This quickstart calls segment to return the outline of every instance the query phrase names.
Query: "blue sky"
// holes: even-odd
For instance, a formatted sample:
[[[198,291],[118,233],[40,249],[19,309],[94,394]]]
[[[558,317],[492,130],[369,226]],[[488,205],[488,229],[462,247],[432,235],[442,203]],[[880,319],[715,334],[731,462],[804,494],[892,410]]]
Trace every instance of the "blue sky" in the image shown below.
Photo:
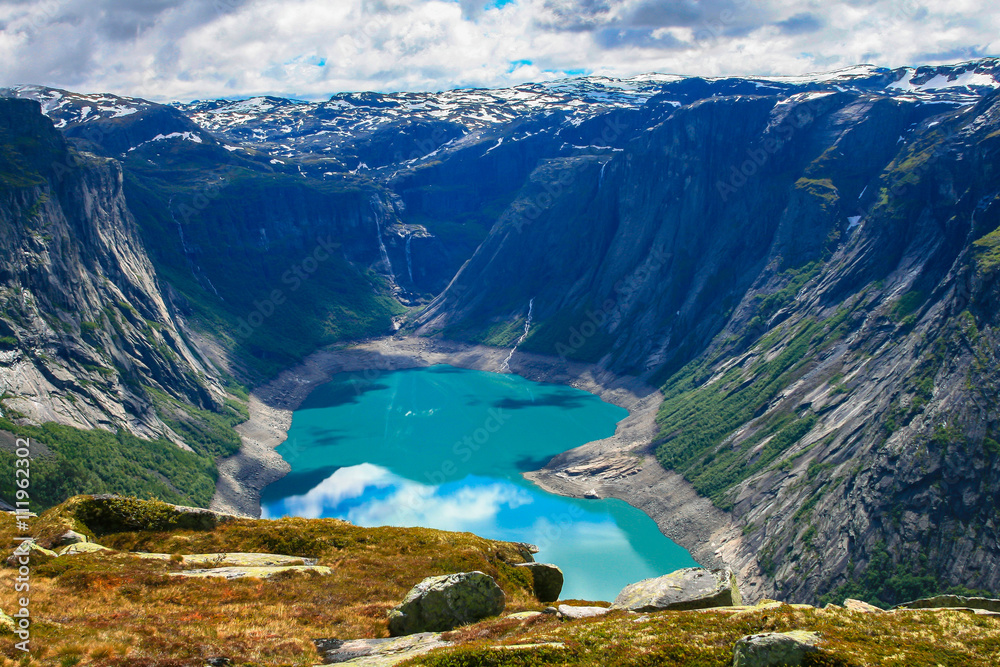
[[[438,90],[459,87],[494,87],[584,73],[627,76],[650,71],[695,75],[794,74],[834,69],[864,62],[888,66],[955,62],[999,53],[1000,14],[979,0],[844,0],[793,2],[781,0],[229,0],[0,0],[0,85],[35,83],[88,92],[104,91],[163,100],[279,94],[314,100],[351,90]]]

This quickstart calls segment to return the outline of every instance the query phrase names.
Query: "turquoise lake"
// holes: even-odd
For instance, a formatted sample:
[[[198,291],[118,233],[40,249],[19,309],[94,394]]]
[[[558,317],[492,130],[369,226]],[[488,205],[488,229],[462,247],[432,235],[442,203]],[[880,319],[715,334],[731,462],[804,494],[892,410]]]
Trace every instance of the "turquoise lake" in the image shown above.
[[[611,600],[626,584],[697,564],[687,552],[661,534],[653,521],[639,510],[615,499],[581,500],[549,494],[523,479],[520,473],[540,468],[554,455],[593,440],[610,436],[627,412],[584,391],[560,385],[532,382],[518,376],[440,366],[388,372],[369,382],[359,374],[346,373],[317,388],[295,412],[286,442],[276,450],[292,465],[290,474],[263,490],[262,516],[337,517],[362,526],[418,526],[474,533],[488,538],[537,544],[536,560],[558,564],[566,575],[562,599]]]

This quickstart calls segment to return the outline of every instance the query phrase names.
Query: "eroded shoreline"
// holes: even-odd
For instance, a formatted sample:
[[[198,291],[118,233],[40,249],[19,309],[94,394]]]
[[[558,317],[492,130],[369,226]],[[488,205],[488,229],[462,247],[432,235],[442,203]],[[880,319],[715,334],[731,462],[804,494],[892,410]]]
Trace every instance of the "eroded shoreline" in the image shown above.
[[[560,358],[519,352],[510,363],[511,371],[530,380],[562,384],[585,390],[629,411],[629,416],[618,423],[615,434],[560,454],[542,469],[524,476],[548,492],[577,497],[593,494],[621,499],[650,516],[665,535],[690,552],[697,562],[708,567],[730,566],[736,571],[747,598],[757,598],[761,584],[755,568],[746,558],[741,531],[729,516],[698,495],[681,476],[663,469],[653,458],[650,445],[656,433],[655,415],[663,397],[656,389],[631,376],[619,376],[593,365],[564,361]],[[250,420],[236,427],[244,442],[239,453],[220,462],[219,478],[210,509],[256,517],[260,516],[260,490],[287,474],[290,468],[274,449],[286,439],[293,412],[316,387],[329,381],[333,375],[345,372],[357,373],[359,382],[372,382],[383,372],[441,364],[476,370],[497,371],[508,350],[425,338],[381,338],[343,349],[318,351],[250,394]]]

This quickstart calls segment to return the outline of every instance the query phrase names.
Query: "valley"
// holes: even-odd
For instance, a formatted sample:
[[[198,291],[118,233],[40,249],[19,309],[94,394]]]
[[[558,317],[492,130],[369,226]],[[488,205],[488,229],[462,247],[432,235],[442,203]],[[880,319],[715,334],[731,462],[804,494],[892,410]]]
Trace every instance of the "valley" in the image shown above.
[[[934,592],[998,592],[1000,583],[997,315],[997,245],[1000,241],[1000,60],[986,59],[951,66],[892,69],[864,66],[809,78],[586,77],[491,91],[339,94],[324,102],[261,98],[168,104],[28,86],[5,89],[0,104],[0,244],[0,365],[3,438],[30,436],[41,444],[36,497],[52,506],[81,491],[132,494],[258,517],[261,491],[289,470],[276,451],[308,393],[341,371],[376,377],[387,371],[440,364],[496,372],[503,366],[530,380],[572,385],[630,411],[613,436],[563,453],[526,477],[542,487],[580,498],[592,492],[639,507],[703,566],[732,566],[748,598],[814,603],[853,596],[886,606]],[[0,464],[10,467],[13,456],[3,447]]]

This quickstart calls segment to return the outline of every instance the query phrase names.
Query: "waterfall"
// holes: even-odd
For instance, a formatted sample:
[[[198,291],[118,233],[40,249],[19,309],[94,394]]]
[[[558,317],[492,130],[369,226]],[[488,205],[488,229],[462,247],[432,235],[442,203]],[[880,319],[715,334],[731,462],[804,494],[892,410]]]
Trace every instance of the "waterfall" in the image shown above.
[[[381,217],[380,213],[381,209],[381,204],[376,197],[373,197],[371,204],[376,224],[377,232],[377,239],[380,251],[381,258],[387,269],[391,280],[395,283],[394,273],[387,251],[382,238]]]
[[[610,160],[602,164],[599,176],[598,188],[600,188],[603,182],[605,174],[605,170]]]
[[[505,372],[510,372],[509,363],[518,347],[525,339],[528,335],[532,320],[533,310],[533,304],[534,298],[529,299],[529,307],[523,334],[519,337],[506,358],[500,365],[500,371]]]
[[[410,282],[412,284],[414,283],[411,248],[411,244],[413,236],[412,234],[407,236],[405,246],[405,253],[407,264],[407,269]]]

